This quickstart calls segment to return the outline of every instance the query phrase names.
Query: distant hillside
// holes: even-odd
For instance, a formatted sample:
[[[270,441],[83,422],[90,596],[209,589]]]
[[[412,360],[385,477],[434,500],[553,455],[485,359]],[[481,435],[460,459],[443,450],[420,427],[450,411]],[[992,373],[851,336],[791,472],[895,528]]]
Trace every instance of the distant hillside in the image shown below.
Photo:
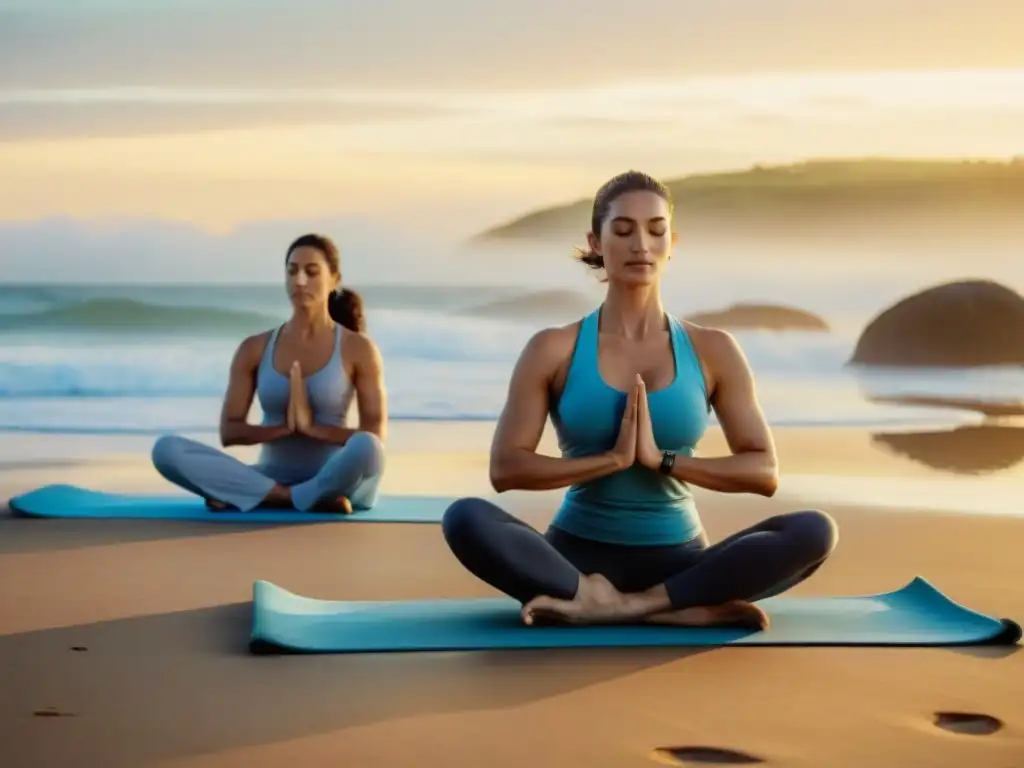
[[[940,233],[958,227],[986,226],[1011,229],[1024,235],[1024,156],[1008,162],[891,160],[887,159],[819,160],[784,166],[759,166],[736,172],[695,175],[667,181],[676,201],[675,226],[691,234],[739,234],[743,233],[829,231],[908,225]],[[589,229],[592,198],[539,210],[478,234],[471,242],[482,243],[523,240],[578,239]]]

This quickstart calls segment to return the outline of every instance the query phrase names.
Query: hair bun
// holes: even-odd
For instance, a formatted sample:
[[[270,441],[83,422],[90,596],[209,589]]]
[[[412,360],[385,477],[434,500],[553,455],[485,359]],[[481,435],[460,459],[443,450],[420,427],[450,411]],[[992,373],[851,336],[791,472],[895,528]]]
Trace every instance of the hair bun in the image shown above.
[[[337,323],[350,330],[361,332],[365,329],[365,321],[362,300],[358,293],[347,288],[341,288],[330,295],[328,302],[328,310],[330,315]]]
[[[604,269],[604,257],[591,249],[584,251],[577,248],[577,258],[580,262],[593,269]]]

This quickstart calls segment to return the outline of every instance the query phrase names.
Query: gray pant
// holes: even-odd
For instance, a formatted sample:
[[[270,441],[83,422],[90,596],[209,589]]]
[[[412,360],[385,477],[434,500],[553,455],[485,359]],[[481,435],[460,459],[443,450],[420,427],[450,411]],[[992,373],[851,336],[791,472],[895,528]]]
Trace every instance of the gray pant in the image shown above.
[[[837,526],[830,516],[815,509],[776,515],[710,546],[704,535],[683,544],[659,546],[631,546],[586,540],[550,526],[544,535],[486,499],[466,498],[455,501],[445,512],[442,523],[443,534],[455,557],[475,576],[524,604],[540,595],[570,600],[576,595],[580,574],[602,573],[621,592],[639,592],[664,583],[673,609],[718,605],[734,599],[757,601],[779,594],[812,575],[830,555],[838,541]]]
[[[250,511],[260,505],[278,482],[271,468],[249,465],[212,446],[177,435],[164,435],[156,441],[152,450],[152,462],[157,471],[169,482],[209,500],[221,502],[242,511]],[[357,432],[306,479],[290,486],[293,507],[301,511],[309,511],[321,500],[346,496],[354,509],[369,509],[377,500],[385,463],[383,445],[373,433]]]

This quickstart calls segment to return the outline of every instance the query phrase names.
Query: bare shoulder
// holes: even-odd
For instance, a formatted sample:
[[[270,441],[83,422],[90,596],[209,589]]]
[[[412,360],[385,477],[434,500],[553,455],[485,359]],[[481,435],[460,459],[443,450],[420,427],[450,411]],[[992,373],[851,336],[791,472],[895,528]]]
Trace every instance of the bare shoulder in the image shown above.
[[[380,365],[382,357],[378,346],[367,333],[344,329],[342,340],[343,358],[364,365]]]
[[[697,355],[708,379],[709,390],[717,390],[718,386],[727,380],[745,379],[750,376],[749,364],[740,344],[733,334],[723,329],[703,326],[681,319],[691,340]]]
[[[733,334],[726,330],[718,328],[702,326],[686,320],[680,319],[687,331],[699,356],[709,364],[733,361],[743,357],[742,349],[738,341]]]
[[[576,321],[568,325],[544,328],[534,333],[526,343],[520,356],[520,362],[547,372],[554,372],[570,358],[576,343],[580,322]]]
[[[238,363],[249,365],[253,367],[258,364],[265,351],[272,332],[268,330],[263,332],[246,337],[242,340],[237,349],[235,358]]]

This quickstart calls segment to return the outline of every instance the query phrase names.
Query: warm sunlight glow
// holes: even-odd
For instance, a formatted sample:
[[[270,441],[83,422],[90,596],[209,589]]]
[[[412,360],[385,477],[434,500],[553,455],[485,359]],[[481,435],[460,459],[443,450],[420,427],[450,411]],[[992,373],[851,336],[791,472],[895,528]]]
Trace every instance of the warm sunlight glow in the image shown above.
[[[97,104],[112,114],[137,103],[233,106],[258,102],[289,111],[302,101],[331,100],[366,107],[437,108],[437,114],[302,124],[274,125],[255,120],[251,126],[128,135],[131,123],[117,136],[95,135],[85,126],[65,137],[0,142],[0,212],[7,219],[33,218],[59,212],[82,216],[163,215],[216,227],[271,215],[302,215],[336,211],[387,213],[396,210],[434,216],[464,205],[480,211],[481,195],[491,200],[488,215],[505,215],[534,188],[533,200],[583,195],[596,180],[625,166],[640,166],[665,175],[825,156],[1008,157],[1024,151],[1024,69],[980,71],[962,70],[710,77],[575,91],[464,95],[409,93],[191,91],[147,89],[2,93],[0,99],[10,109],[43,102],[68,108],[69,131],[75,127],[72,105]]]

